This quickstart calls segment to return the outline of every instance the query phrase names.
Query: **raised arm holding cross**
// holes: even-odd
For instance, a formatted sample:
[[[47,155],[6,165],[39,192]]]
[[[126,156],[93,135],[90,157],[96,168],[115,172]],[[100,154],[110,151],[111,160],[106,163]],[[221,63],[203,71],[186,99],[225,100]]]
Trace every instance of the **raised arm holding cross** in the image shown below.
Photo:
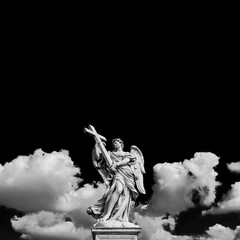
[[[108,153],[102,141],[102,140],[107,141],[107,139],[103,136],[97,133],[97,131],[95,129],[92,125],[89,125],[89,130],[88,128],[84,128],[84,132],[85,132],[93,136],[94,136],[94,138],[99,147],[100,150],[105,160],[108,167],[110,167],[111,166],[113,162]]]

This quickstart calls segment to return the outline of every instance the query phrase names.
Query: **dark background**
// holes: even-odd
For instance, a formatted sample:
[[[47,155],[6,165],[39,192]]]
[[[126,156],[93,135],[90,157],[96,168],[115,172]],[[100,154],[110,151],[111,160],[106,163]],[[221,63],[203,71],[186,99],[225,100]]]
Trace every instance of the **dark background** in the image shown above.
[[[124,139],[126,151],[133,144],[138,146],[144,154],[146,171],[145,184],[148,195],[140,197],[139,201],[146,202],[151,195],[151,187],[153,183],[152,168],[157,162],[177,162],[192,158],[195,152],[212,152],[221,158],[216,170],[219,174],[217,179],[223,183],[217,194],[217,201],[229,189],[231,184],[240,180],[237,174],[230,174],[226,167],[226,163],[238,161],[239,110],[238,84],[239,74],[237,62],[239,56],[237,15],[235,6],[217,4],[187,3],[172,3],[153,6],[138,3],[125,5],[121,4],[76,4],[72,3],[40,4],[19,4],[5,6],[1,30],[2,34],[2,53],[1,110],[2,164],[11,161],[19,155],[29,155],[39,148],[46,152],[58,151],[62,149],[69,150],[73,162],[82,169],[81,175],[84,180],[82,184],[101,179],[91,164],[91,150],[94,143],[93,138],[83,133],[83,128],[91,124],[108,139],[107,147],[111,148],[111,139],[117,137]],[[1,209],[1,234],[12,233],[9,221],[12,210]],[[187,221],[182,221],[186,224],[177,228],[177,234],[191,234]],[[231,228],[235,226],[240,219],[237,217],[226,220]],[[201,226],[196,231],[201,234],[208,226]],[[192,216],[199,214],[197,208],[188,214]]]

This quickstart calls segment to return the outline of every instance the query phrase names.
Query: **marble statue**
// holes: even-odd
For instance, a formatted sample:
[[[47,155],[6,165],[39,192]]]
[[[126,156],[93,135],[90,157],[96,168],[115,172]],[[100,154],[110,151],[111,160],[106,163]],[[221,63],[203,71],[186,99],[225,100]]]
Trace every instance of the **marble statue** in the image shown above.
[[[97,203],[87,209],[87,213],[97,219],[95,226],[114,227],[133,227],[134,224],[129,222],[129,216],[131,208],[134,205],[139,194],[145,194],[145,191],[143,181],[143,174],[145,173],[144,164],[144,158],[142,153],[138,147],[132,145],[129,153],[123,150],[124,146],[123,141],[119,138],[112,139],[113,151],[107,151],[105,147],[106,138],[98,134],[93,126],[89,125],[89,129],[85,128],[84,131],[94,136],[96,142],[92,152],[92,160],[94,166],[103,179],[106,187],[106,190],[102,198],[97,201]]]

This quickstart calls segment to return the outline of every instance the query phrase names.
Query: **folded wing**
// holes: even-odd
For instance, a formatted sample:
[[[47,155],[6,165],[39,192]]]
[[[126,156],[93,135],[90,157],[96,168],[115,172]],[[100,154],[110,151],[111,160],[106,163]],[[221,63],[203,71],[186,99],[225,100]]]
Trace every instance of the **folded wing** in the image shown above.
[[[136,184],[137,188],[140,193],[144,194],[146,193],[143,182],[143,174],[145,173],[144,162],[144,158],[142,153],[138,147],[134,145],[132,145],[130,151],[133,156],[136,157],[136,160],[132,166],[132,169],[136,178]]]

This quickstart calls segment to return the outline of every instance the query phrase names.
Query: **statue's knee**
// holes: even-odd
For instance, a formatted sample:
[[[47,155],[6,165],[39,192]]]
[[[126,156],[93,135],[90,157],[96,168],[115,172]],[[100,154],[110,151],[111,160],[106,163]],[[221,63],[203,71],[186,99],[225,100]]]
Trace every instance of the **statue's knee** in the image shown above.
[[[122,193],[123,189],[124,188],[120,185],[116,187],[116,193],[119,195]]]
[[[116,192],[119,196],[122,192],[122,190],[120,189],[116,189]]]

